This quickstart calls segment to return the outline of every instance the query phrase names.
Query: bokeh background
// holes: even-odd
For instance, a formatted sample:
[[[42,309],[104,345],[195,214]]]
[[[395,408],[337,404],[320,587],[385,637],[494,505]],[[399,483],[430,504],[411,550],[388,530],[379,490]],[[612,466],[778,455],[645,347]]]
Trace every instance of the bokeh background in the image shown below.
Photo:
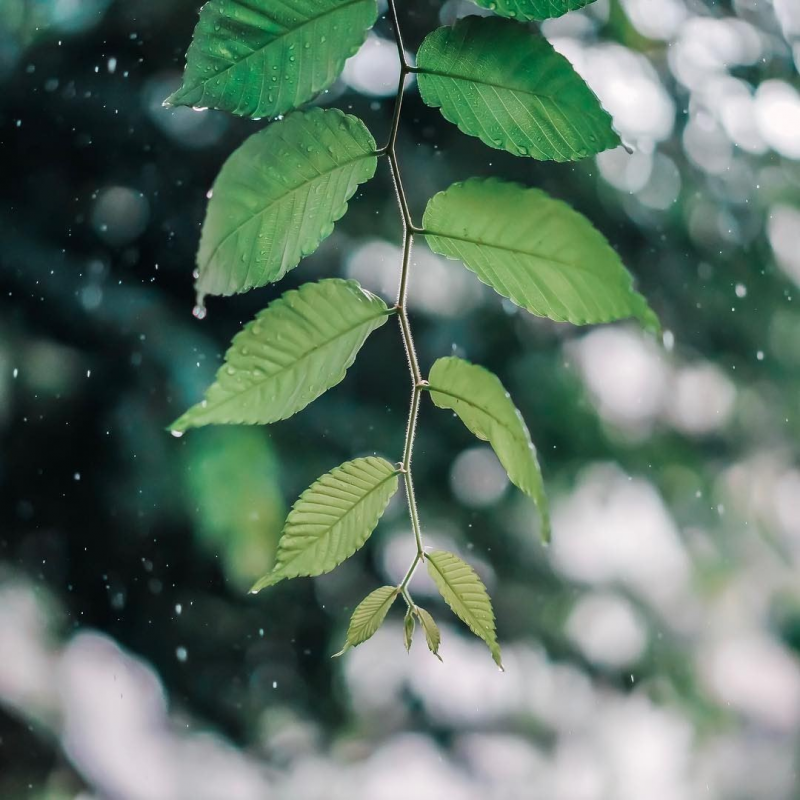
[[[483,645],[452,617],[421,573],[411,589],[443,627],[443,664],[431,657],[419,635],[409,656],[402,647],[400,604],[371,643],[335,660],[353,606],[370,590],[401,577],[414,549],[403,498],[395,498],[367,548],[327,577],[288,582],[252,599],[245,590],[270,565],[286,508],[313,479],[348,458],[373,453],[399,458],[408,399],[408,377],[395,324],[373,334],[344,382],[296,417],[267,429],[216,427],[173,439],[164,429],[209,384],[233,333],[281,291],[309,280],[342,274],[392,298],[399,268],[399,219],[385,162],[330,238],[279,285],[209,304],[205,320],[193,319],[192,269],[208,189],[228,154],[263,123],[160,105],[178,82],[198,7],[192,0],[0,0],[0,797],[142,799],[587,800],[778,799],[800,797],[800,448],[800,4],[795,0],[604,0],[543,26],[544,33],[591,83],[629,146],[572,166],[515,159],[461,135],[409,91],[398,148],[416,218],[431,194],[471,175],[497,174],[542,187],[586,213],[618,249],[665,325],[660,341],[627,324],[585,329],[539,320],[502,301],[464,269],[416,246],[410,300],[423,368],[450,352],[491,367],[511,391],[538,445],[554,512],[554,544],[539,545],[534,507],[509,485],[494,455],[448,415],[424,403],[414,466],[426,542],[455,550],[475,564],[494,598],[507,672],[499,674]],[[319,100],[359,114],[381,141],[387,133],[398,66],[384,17],[339,81]],[[410,50],[432,27],[480,10],[464,0],[416,0],[400,5]]]

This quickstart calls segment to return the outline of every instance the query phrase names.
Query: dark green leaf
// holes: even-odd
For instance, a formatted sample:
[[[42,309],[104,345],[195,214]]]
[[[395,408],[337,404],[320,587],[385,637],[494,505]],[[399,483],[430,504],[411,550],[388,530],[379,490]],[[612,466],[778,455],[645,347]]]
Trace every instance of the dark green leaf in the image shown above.
[[[549,540],[550,532],[548,505],[536,452],[524,420],[499,379],[488,370],[456,357],[446,357],[437,360],[432,367],[429,378],[429,389],[433,401],[438,407],[453,410],[475,436],[490,443],[512,482],[533,499],[541,515],[543,539]]]
[[[373,531],[398,486],[397,469],[382,458],[368,457],[347,462],[321,477],[301,495],[288,515],[279,544],[274,570],[255,584],[251,591],[255,593],[286,578],[320,575],[331,571],[363,546]]]
[[[188,54],[183,84],[165,103],[169,105],[184,105],[199,108],[209,107],[255,118],[276,116],[298,107],[332,84],[342,70],[345,60],[357,51],[377,18],[376,0],[292,0],[291,4],[275,0],[210,0],[202,9]]]
[[[346,213],[348,201],[359,186],[373,176],[377,162],[374,139],[361,120],[335,109],[295,113],[250,137],[225,163],[214,185],[203,228],[198,258],[198,294],[229,295],[278,280],[304,257],[312,253],[333,230],[334,223]]]
[[[411,608],[408,608],[404,619],[404,645],[407,651],[410,652],[415,626],[415,619],[413,614]]]
[[[436,195],[429,201],[423,220],[428,245],[437,253],[461,261],[483,281],[499,293],[534,314],[576,324],[599,323],[635,316],[649,329],[658,330],[658,320],[641,295],[634,291],[630,275],[606,240],[587,219],[562,202],[551,198],[542,191],[497,179],[473,178]]]
[[[362,289],[356,282],[339,279],[327,279],[287,292],[268,306],[235,337],[214,383],[206,392],[205,399],[181,416],[171,427],[174,432],[210,424],[266,424],[284,419],[299,411],[323,393],[340,382],[369,334],[385,322],[390,311],[381,299]]]
[[[466,17],[453,26],[437,29],[424,40],[417,57],[419,91],[426,105],[439,108],[443,116],[465,133],[477,137],[491,147],[543,160],[568,161],[580,159],[619,145],[619,138],[611,126],[611,117],[604,111],[596,97],[566,59],[554,50],[547,40],[515,22],[498,18]]]
[[[472,567],[453,554],[445,551],[433,551],[425,556],[428,571],[443,598],[458,617],[480,638],[488,645],[494,661],[503,670],[499,645],[496,638],[494,614],[488,594],[482,582]]]

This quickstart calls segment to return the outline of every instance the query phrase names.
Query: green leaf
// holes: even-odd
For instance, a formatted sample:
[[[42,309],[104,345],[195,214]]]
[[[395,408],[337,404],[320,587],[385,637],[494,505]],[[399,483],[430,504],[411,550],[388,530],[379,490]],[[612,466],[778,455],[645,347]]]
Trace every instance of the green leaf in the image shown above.
[[[425,635],[427,644],[431,652],[442,662],[442,659],[438,652],[441,640],[441,637],[439,629],[430,613],[416,605],[415,611]]]
[[[407,651],[410,652],[415,626],[415,619],[410,606],[407,610],[404,620],[404,645]]]
[[[428,244],[436,253],[461,261],[483,281],[500,294],[536,315],[577,324],[599,323],[635,316],[647,328],[658,331],[658,321],[643,297],[633,289],[631,276],[605,238],[581,215],[562,202],[551,198],[542,191],[497,179],[474,178],[454,185],[430,199],[422,221]]]
[[[512,482],[534,501],[541,515],[543,540],[548,541],[550,537],[550,525],[547,499],[545,494],[542,476],[535,449],[525,422],[499,379],[489,370],[456,357],[445,357],[437,360],[430,371],[428,387],[433,401],[439,408],[452,409],[476,437],[490,443]]]
[[[375,141],[362,121],[335,109],[318,109],[293,114],[253,135],[227,160],[215,182],[203,227],[198,257],[198,294],[229,295],[277,281],[298,264],[302,257],[311,254],[332,231],[335,222],[345,214],[348,201],[360,185],[373,177],[376,167]]]
[[[473,0],[477,5],[494,11],[498,15],[522,21],[541,20],[559,17],[570,11],[581,9],[595,1],[593,0]]]
[[[383,622],[390,608],[394,602],[399,592],[398,588],[394,586],[384,586],[370,593],[355,609],[349,625],[344,646],[334,657],[340,656],[352,647],[356,647],[373,636]]]
[[[568,62],[542,37],[511,20],[470,16],[460,20],[452,27],[439,28],[426,37],[417,54],[418,84],[423,101],[429,106],[440,108],[442,115],[465,133],[479,138],[490,147],[542,160],[573,161],[619,145],[619,138],[611,126],[611,118],[593,93]]]
[[[494,661],[503,670],[499,645],[496,638],[494,614],[486,588],[472,567],[453,554],[445,551],[426,552],[425,558],[428,571],[443,598],[457,616],[480,638],[488,645]]]
[[[198,108],[210,107],[253,118],[276,116],[298,107],[332,84],[341,72],[346,59],[356,53],[377,18],[376,0],[292,0],[291,4],[274,0],[210,0],[202,9],[187,56],[187,63],[182,86],[166,100],[166,105],[183,105]]]
[[[363,289],[354,281],[326,279],[287,292],[268,306],[235,337],[213,384],[207,391],[204,400],[187,411],[170,427],[178,432],[209,424],[268,424],[293,415],[342,380],[368,335],[383,324],[391,312],[382,300]]]
[[[255,593],[286,578],[320,575],[329,572],[362,547],[375,528],[389,501],[398,488],[398,470],[383,458],[367,457],[347,462],[321,477],[301,494],[288,516],[279,542],[275,568],[255,584],[251,591]]]

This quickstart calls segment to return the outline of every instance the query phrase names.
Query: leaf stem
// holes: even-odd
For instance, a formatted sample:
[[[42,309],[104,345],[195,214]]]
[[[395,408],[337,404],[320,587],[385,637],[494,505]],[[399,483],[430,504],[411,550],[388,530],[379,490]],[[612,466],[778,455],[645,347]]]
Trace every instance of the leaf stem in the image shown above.
[[[405,57],[405,52],[395,0],[388,0],[389,9],[401,70],[387,145],[382,150],[388,157],[402,222],[403,234],[403,248],[398,293],[396,306],[401,333],[407,357],[412,385],[412,390],[401,467],[404,480],[410,518],[416,545],[416,554],[398,589],[410,608],[415,607],[407,588],[418,565],[424,558],[422,535],[414,489],[411,466],[421,393],[424,383],[420,369],[407,309],[408,286],[414,233],[418,230],[413,224],[402,180],[396,149],[406,76],[412,71]]]

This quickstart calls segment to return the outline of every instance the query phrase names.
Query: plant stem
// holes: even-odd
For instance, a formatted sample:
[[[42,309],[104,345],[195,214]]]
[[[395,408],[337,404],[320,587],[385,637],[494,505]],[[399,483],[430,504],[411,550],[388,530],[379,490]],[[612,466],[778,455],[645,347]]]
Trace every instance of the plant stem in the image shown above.
[[[396,144],[402,107],[405,80],[411,69],[405,58],[405,53],[395,0],[388,0],[389,10],[400,63],[400,75],[388,142],[381,152],[387,155],[400,211],[403,233],[403,247],[398,294],[396,305],[401,333],[407,357],[412,385],[412,389],[401,468],[403,474],[410,518],[416,545],[416,554],[404,578],[398,587],[410,608],[414,606],[407,588],[408,584],[420,562],[424,559],[422,536],[414,490],[411,466],[418,414],[423,381],[407,311],[407,297],[413,236],[417,228],[413,225],[403,184],[396,152]]]

